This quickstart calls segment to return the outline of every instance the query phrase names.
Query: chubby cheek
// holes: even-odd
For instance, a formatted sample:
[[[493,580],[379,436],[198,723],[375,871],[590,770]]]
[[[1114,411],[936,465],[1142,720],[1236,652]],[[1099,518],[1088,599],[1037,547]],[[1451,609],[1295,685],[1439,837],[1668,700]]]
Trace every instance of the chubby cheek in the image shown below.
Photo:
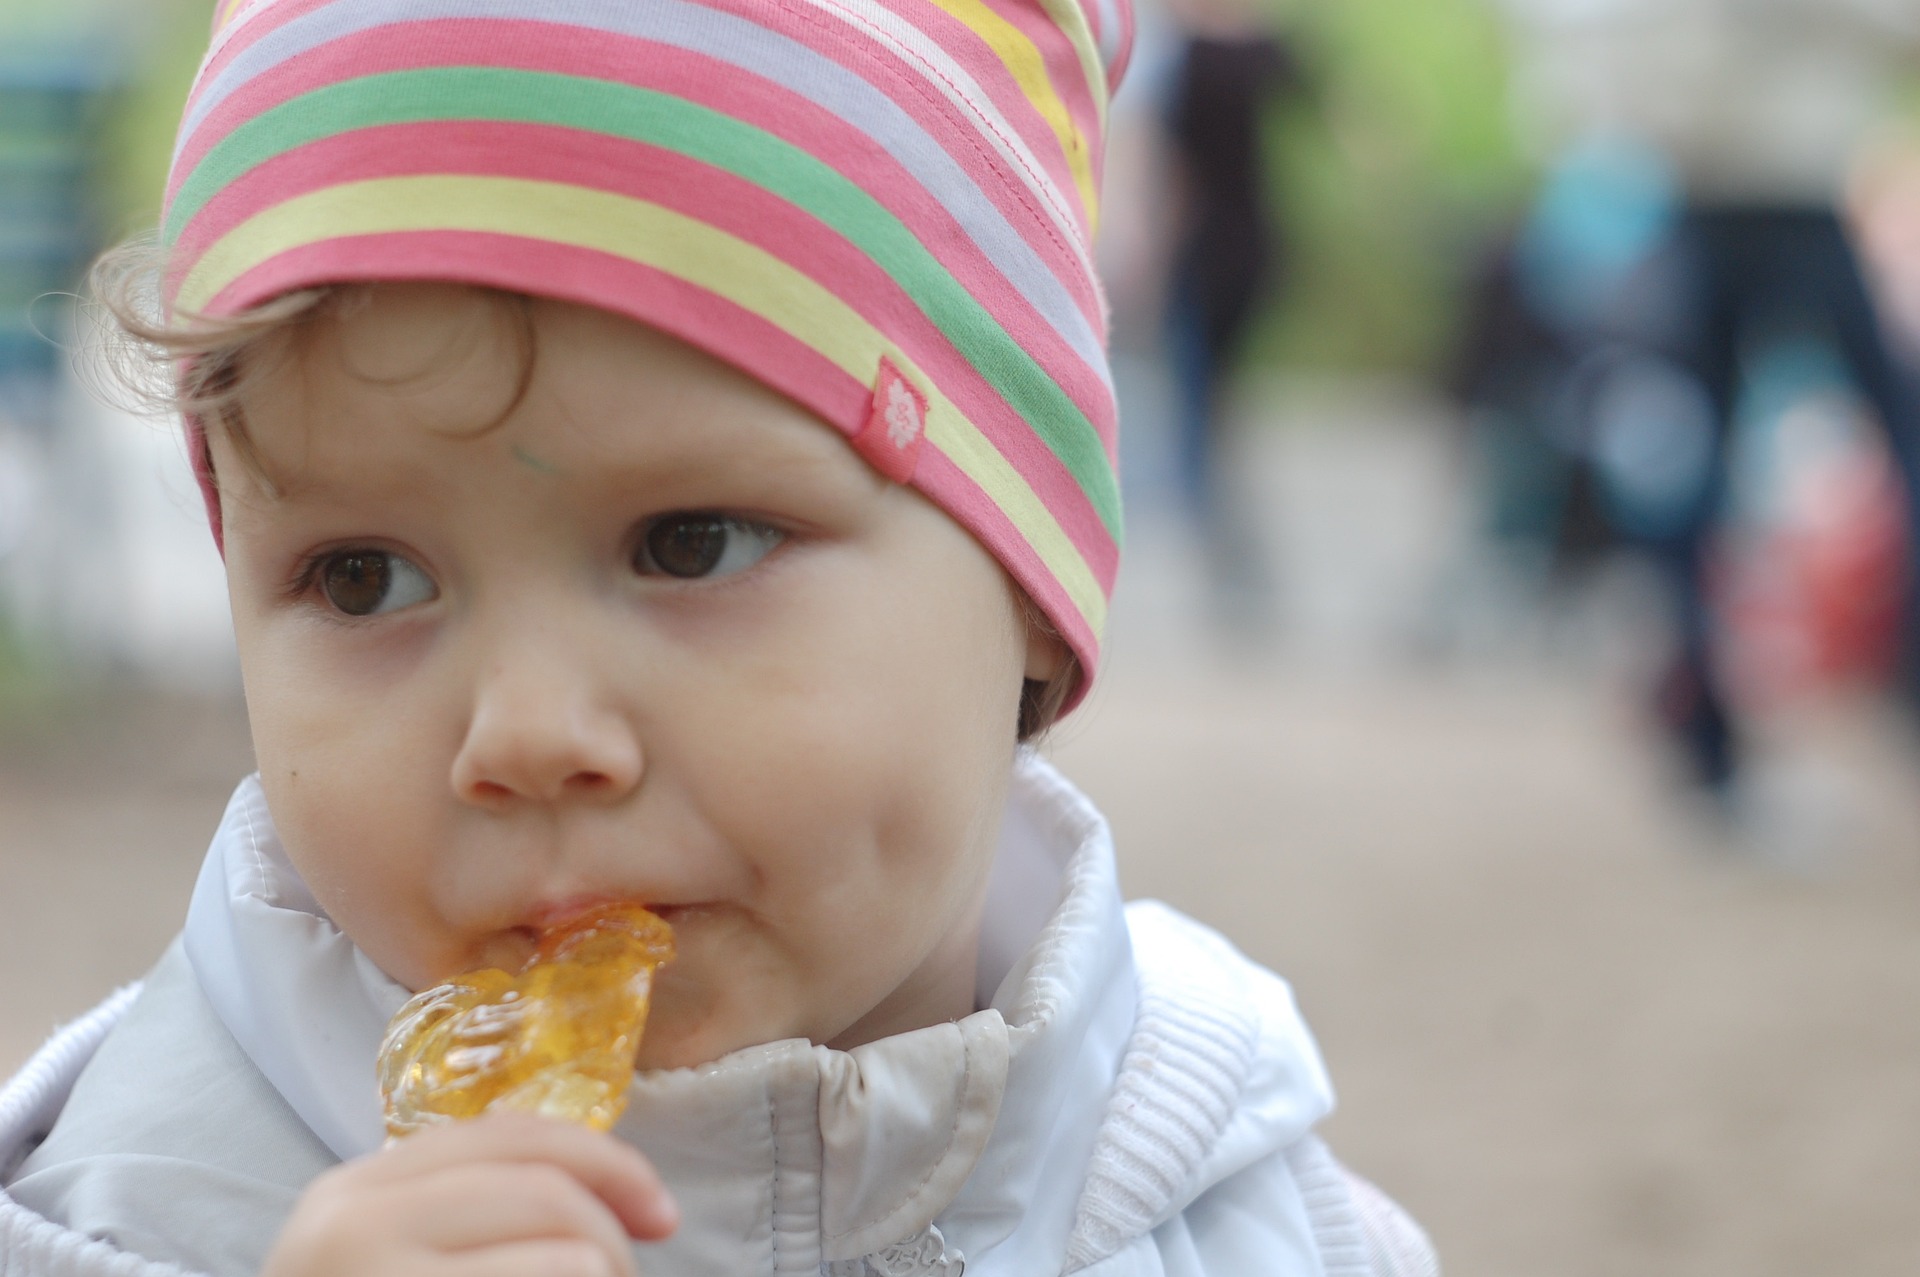
[[[836,1038],[898,988],[967,909],[971,831],[966,804],[952,804],[926,792],[920,749],[835,748],[811,733],[788,741],[819,740],[819,746],[733,759],[764,775],[779,775],[776,783],[743,786],[709,809],[722,841],[752,861],[754,890],[741,901],[678,919],[680,959],[660,977],[654,1024],[641,1058],[648,1067],[695,1064],[748,1045],[795,1036],[822,1043]]]
[[[460,961],[457,939],[438,926],[430,897],[436,857],[449,839],[437,820],[445,804],[432,791],[445,789],[445,778],[428,775],[424,760],[430,756],[390,698],[359,694],[353,684],[299,677],[263,655],[249,660],[243,646],[243,668],[261,782],[287,855],[328,915],[383,970],[410,989],[423,986]]]
[[[1004,652],[930,669],[918,629],[939,629],[940,615],[893,616],[878,602],[846,614],[898,622],[889,633],[905,642],[868,642],[858,627],[832,633],[831,642],[857,659],[769,664],[701,692],[702,718],[683,717],[708,728],[657,754],[686,760],[684,782],[725,843],[752,862],[751,935],[737,934],[721,920],[690,920],[680,968],[663,976],[661,1011],[668,1022],[678,996],[689,1019],[706,1022],[712,1052],[779,1037],[831,1041],[889,997],[959,927],[972,925],[995,835],[1014,744],[1019,669]]]

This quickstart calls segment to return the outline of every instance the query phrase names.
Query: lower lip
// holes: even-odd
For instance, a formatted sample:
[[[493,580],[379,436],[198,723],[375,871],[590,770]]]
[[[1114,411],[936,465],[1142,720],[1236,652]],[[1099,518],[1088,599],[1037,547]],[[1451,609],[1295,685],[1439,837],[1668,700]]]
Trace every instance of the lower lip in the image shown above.
[[[615,897],[581,897],[560,902],[542,909],[528,920],[534,928],[541,931],[551,930],[566,925],[589,913],[615,903]]]
[[[548,931],[568,924],[591,912],[622,901],[614,897],[594,897],[565,901],[542,910],[529,920],[534,931]],[[670,924],[703,911],[705,906],[697,904],[670,905],[658,904],[640,904],[645,908]]]

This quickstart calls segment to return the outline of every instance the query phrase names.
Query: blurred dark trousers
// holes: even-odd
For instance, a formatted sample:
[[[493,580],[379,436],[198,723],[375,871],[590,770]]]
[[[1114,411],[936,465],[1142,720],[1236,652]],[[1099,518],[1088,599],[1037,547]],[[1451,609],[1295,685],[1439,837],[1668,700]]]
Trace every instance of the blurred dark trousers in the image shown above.
[[[1855,388],[1880,418],[1903,478],[1909,510],[1909,562],[1917,543],[1911,511],[1920,509],[1920,423],[1908,374],[1895,364],[1844,228],[1832,209],[1805,207],[1703,207],[1689,212],[1683,232],[1692,282],[1691,331],[1682,354],[1700,379],[1713,405],[1716,435],[1713,464],[1699,500],[1678,534],[1655,547],[1674,584],[1680,607],[1680,652],[1662,695],[1668,720],[1684,740],[1702,782],[1718,789],[1731,780],[1737,762],[1726,699],[1713,674],[1711,613],[1704,580],[1708,542],[1726,495],[1734,421],[1742,386],[1742,353],[1757,342],[1783,332],[1810,332],[1831,341]],[[1903,674],[1910,696],[1920,669],[1920,613],[1910,588],[1902,638]]]
[[[1183,504],[1203,547],[1215,603],[1223,621],[1256,629],[1263,625],[1272,585],[1256,531],[1222,470],[1221,444],[1229,429],[1227,398],[1237,360],[1260,297],[1261,274],[1251,264],[1243,273],[1244,287],[1211,291],[1190,273],[1177,271],[1170,282],[1164,333],[1174,392],[1175,464]]]

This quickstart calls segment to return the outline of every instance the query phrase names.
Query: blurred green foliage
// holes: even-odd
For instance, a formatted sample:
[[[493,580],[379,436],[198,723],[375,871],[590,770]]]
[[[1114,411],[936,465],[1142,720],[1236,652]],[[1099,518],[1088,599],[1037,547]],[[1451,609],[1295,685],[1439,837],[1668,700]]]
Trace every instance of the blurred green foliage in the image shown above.
[[[157,17],[136,73],[129,77],[107,138],[107,183],[104,193],[110,209],[109,224],[120,236],[151,230],[158,224],[170,154],[181,111],[208,40],[211,0],[144,0]]]
[[[97,25],[101,13],[111,7],[109,0],[62,0],[58,3],[49,3],[44,0],[0,0],[0,34],[4,34],[10,46],[24,47],[67,38],[76,32]]]
[[[111,238],[150,229],[157,221],[174,129],[193,74],[206,45],[213,0],[0,0],[0,60],[57,62],[85,66],[106,94],[104,122],[93,163],[98,225]]]
[[[0,613],[0,730],[38,721],[46,715],[65,689],[65,681],[59,676],[58,656],[43,644],[36,644],[20,634],[4,615]]]
[[[1270,127],[1276,197],[1292,246],[1286,290],[1254,338],[1255,358],[1310,368],[1432,371],[1445,359],[1464,280],[1488,238],[1525,195],[1528,171],[1510,129],[1507,64],[1499,18],[1484,0],[1300,0],[1277,20],[1298,42],[1313,81],[1311,98],[1277,104]]]

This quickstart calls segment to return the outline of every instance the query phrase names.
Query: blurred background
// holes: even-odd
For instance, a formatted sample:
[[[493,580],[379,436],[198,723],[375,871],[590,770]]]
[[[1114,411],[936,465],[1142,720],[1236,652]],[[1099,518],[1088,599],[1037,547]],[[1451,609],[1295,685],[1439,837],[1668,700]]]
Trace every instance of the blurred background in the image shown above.
[[[1452,1274],[1882,1275],[1920,1272],[1920,609],[1911,585],[1920,461],[1920,0],[1167,0],[1145,15],[1132,79],[1115,107],[1103,249],[1114,311],[1130,533],[1104,682],[1047,746],[1113,819],[1129,894],[1167,897],[1291,977],[1343,1091],[1330,1138],[1428,1225]],[[92,253],[155,222],[170,134],[208,26],[207,0],[0,0],[0,961],[13,976],[0,1009],[0,1072],[21,1063],[51,1027],[142,972],[177,926],[206,840],[249,755],[219,571],[174,427],[127,413],[85,348],[86,311],[71,296]]]

